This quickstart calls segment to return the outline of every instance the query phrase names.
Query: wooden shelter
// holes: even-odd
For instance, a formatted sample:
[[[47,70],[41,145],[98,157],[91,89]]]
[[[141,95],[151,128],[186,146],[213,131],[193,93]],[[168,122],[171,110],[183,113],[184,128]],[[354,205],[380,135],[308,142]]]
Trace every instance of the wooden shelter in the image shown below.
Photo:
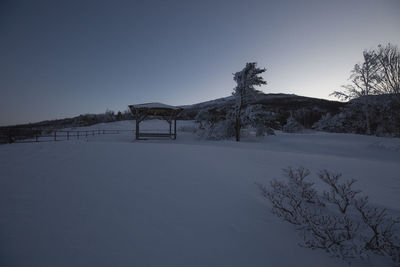
[[[136,141],[142,138],[151,137],[167,137],[172,138],[175,140],[177,135],[176,126],[177,115],[182,111],[182,108],[177,107],[164,104],[160,103],[145,103],[147,104],[130,105],[129,107],[136,121]],[[159,118],[165,120],[169,123],[169,133],[151,132],[140,132],[140,122],[149,118]],[[172,132],[172,122],[174,122],[174,132]]]

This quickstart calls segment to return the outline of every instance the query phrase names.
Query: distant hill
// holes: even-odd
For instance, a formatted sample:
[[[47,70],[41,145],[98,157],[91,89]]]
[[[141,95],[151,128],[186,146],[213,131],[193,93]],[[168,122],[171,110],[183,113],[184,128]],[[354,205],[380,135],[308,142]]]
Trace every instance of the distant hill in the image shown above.
[[[261,93],[249,104],[260,104],[267,110],[275,112],[285,112],[289,114],[301,109],[313,110],[322,113],[328,113],[335,114],[339,112],[341,107],[344,107],[347,103],[315,98],[300,96],[292,94],[267,94]],[[235,100],[233,96],[226,97],[191,105],[181,106],[185,110],[179,115],[183,119],[194,119],[198,112],[203,109],[215,109],[215,108],[228,110],[234,106]]]
[[[295,110],[303,108],[314,108],[325,112],[329,112],[334,114],[339,112],[340,107],[346,106],[346,103],[315,98],[293,95],[295,94],[268,94],[260,93],[256,99],[250,104],[260,104],[271,110],[295,111]],[[8,126],[2,126],[0,129],[19,128],[60,129],[58,128],[72,127],[87,126],[102,122],[107,122],[117,120],[116,116],[113,117],[108,114],[83,114],[76,117],[52,120],[48,120],[34,123],[23,124]],[[194,119],[199,110],[206,109],[220,108],[221,109],[228,109],[234,106],[235,100],[233,96],[220,98],[191,105],[182,105],[183,111],[180,115],[180,119]],[[122,119],[133,119],[132,117],[124,113]]]

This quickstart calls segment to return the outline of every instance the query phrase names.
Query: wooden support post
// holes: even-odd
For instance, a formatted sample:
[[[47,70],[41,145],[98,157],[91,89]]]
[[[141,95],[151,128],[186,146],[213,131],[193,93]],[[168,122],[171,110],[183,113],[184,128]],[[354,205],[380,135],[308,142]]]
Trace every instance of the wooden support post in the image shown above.
[[[36,131],[35,136],[35,141],[38,142],[38,135]]]
[[[174,140],[176,140],[177,133],[176,130],[176,119],[175,117],[174,124]]]
[[[139,140],[139,124],[138,117],[137,115],[136,122],[136,134],[135,132],[136,136],[136,140]]]
[[[54,141],[57,141],[56,136],[57,138],[56,132],[55,130],[54,135]]]
[[[172,120],[167,121],[169,122],[169,133],[171,137],[172,131]]]

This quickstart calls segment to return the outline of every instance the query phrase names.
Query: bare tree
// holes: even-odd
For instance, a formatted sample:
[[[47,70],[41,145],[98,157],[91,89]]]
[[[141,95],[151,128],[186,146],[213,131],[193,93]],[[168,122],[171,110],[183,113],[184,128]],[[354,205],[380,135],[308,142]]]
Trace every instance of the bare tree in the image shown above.
[[[389,108],[390,114],[386,114],[393,120],[393,125],[400,125],[400,118],[398,110],[400,109],[400,52],[397,46],[393,45],[389,43],[385,46],[379,45],[375,53],[376,55],[376,63],[378,68],[378,72],[376,86],[378,93],[383,94],[389,94],[393,97]],[[400,129],[397,127],[393,127],[396,129],[397,135],[400,135]]]
[[[268,188],[259,184],[263,194],[272,204],[272,213],[295,226],[303,239],[303,246],[314,249],[322,249],[335,256],[348,260],[355,258],[363,258],[370,253],[387,256],[396,264],[400,264],[400,238],[398,225],[400,220],[392,216],[386,209],[376,207],[370,204],[367,197],[358,197],[361,191],[353,189],[354,180],[341,181],[341,173],[333,173],[323,170],[318,173],[320,180],[326,184],[328,190],[320,191],[315,190],[313,183],[307,181],[310,171],[302,167],[295,169],[290,168],[285,170],[284,175],[287,179],[286,181],[273,180]]]
[[[234,79],[237,85],[234,89],[233,95],[235,96],[236,102],[235,109],[236,141],[240,141],[241,119],[241,112],[244,106],[259,92],[253,86],[260,86],[266,84],[266,83],[260,75],[262,73],[266,71],[266,69],[258,69],[256,61],[251,63],[247,63],[244,69],[234,74]]]
[[[389,44],[385,46],[379,45],[377,50],[376,55],[377,62],[379,66],[379,82],[377,85],[378,89],[383,93],[395,94],[400,100],[400,52],[397,47],[389,43]]]
[[[325,191],[323,195],[324,199],[333,204],[337,207],[342,214],[346,213],[347,209],[352,203],[351,202],[360,191],[351,189],[356,180],[354,179],[346,181],[340,184],[338,182],[342,174],[336,173],[331,173],[326,170],[322,170],[318,175],[321,180],[329,186],[329,191]]]
[[[364,198],[355,199],[354,204],[356,209],[360,214],[363,222],[368,229],[364,236],[363,240],[365,243],[364,248],[378,254],[385,255],[391,258],[393,262],[400,264],[400,239],[395,227],[400,221],[397,219],[390,216],[385,208],[380,208],[374,207],[369,204],[368,197],[362,197]]]
[[[343,90],[341,91],[334,91],[331,95],[343,100],[349,100],[357,98],[361,98],[363,100],[366,123],[367,130],[367,134],[371,134],[371,128],[369,106],[369,101],[368,96],[377,93],[376,85],[378,80],[378,70],[377,57],[373,51],[364,51],[363,56],[364,62],[360,65],[361,64],[356,64],[351,72],[350,81],[351,79],[351,84],[342,86]]]

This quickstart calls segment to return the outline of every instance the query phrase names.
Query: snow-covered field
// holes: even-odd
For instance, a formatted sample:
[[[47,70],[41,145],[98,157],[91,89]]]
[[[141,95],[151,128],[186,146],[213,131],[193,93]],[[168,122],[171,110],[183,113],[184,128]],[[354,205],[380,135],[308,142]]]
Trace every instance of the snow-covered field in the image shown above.
[[[255,183],[267,184],[272,179],[282,177],[282,168],[304,166],[313,172],[324,169],[343,173],[345,178],[358,178],[357,187],[370,196],[373,203],[400,213],[400,140],[347,134],[310,133],[300,134],[279,134],[261,139],[250,138],[242,142],[197,140],[192,133],[179,131],[182,126],[189,128],[192,122],[178,122],[178,136],[177,140],[157,140],[135,141],[132,133],[92,136],[82,140],[0,145],[0,266],[169,266],[349,266],[345,262],[331,257],[323,251],[314,251],[297,246],[299,239],[293,226],[283,222],[269,212],[270,205],[261,195]],[[87,129],[134,129],[133,123],[127,121],[92,126]],[[367,261],[356,262],[351,266],[392,266],[387,260],[375,257]],[[158,121],[145,122],[145,128],[157,130],[168,126]]]

